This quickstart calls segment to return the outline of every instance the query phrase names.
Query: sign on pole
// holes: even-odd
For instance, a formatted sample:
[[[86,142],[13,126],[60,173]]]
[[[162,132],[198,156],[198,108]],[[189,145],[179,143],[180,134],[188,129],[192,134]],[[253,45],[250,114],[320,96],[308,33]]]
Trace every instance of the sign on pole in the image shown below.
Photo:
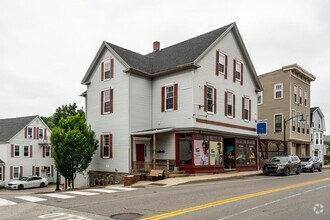
[[[257,122],[257,134],[260,135],[267,135],[267,122]]]

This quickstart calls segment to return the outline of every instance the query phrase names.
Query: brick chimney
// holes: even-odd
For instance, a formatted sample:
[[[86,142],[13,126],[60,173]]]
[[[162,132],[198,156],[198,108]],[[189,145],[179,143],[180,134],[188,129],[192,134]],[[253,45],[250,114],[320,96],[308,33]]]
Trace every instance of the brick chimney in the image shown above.
[[[154,53],[155,51],[159,51],[160,49],[160,42],[156,41],[153,43],[153,49]]]

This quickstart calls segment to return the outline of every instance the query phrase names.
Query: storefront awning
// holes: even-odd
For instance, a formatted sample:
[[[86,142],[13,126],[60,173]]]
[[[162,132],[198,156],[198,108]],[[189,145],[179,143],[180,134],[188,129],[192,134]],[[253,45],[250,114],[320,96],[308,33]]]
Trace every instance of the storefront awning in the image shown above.
[[[173,128],[156,128],[158,129],[153,129],[141,131],[132,132],[131,135],[150,135],[160,133],[168,132],[173,131]]]

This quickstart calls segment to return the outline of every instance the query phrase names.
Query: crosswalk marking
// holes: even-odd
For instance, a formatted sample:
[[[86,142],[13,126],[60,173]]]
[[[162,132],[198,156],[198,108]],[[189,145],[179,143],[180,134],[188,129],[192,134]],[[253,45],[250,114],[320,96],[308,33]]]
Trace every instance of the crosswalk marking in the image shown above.
[[[16,203],[8,200],[2,199],[0,198],[0,206],[4,206],[13,205],[18,204]]]
[[[16,197],[16,198],[24,200],[31,202],[35,202],[46,201],[47,199],[37,197],[31,196],[18,196],[20,197]]]
[[[69,192],[64,192],[70,194],[82,195],[86,196],[99,195],[99,193],[88,192],[80,191],[67,191]]]
[[[113,187],[109,186],[105,188],[110,189],[124,191],[130,191],[137,190],[135,188],[131,188],[119,187]]]
[[[110,193],[114,193],[119,191],[108,189],[88,189],[84,191],[93,191],[97,192]]]
[[[64,199],[75,198],[75,196],[68,195],[56,193],[50,193],[48,194],[44,194],[42,195],[56,198]]]

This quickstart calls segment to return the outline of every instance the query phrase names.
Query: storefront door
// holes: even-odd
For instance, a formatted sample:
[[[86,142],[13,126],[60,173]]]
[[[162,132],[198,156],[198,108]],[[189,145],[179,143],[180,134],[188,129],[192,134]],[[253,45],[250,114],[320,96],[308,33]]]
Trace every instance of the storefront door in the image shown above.
[[[225,169],[232,169],[236,167],[235,160],[235,154],[236,156],[235,149],[235,139],[233,138],[224,138],[224,154],[225,152],[224,163]]]

